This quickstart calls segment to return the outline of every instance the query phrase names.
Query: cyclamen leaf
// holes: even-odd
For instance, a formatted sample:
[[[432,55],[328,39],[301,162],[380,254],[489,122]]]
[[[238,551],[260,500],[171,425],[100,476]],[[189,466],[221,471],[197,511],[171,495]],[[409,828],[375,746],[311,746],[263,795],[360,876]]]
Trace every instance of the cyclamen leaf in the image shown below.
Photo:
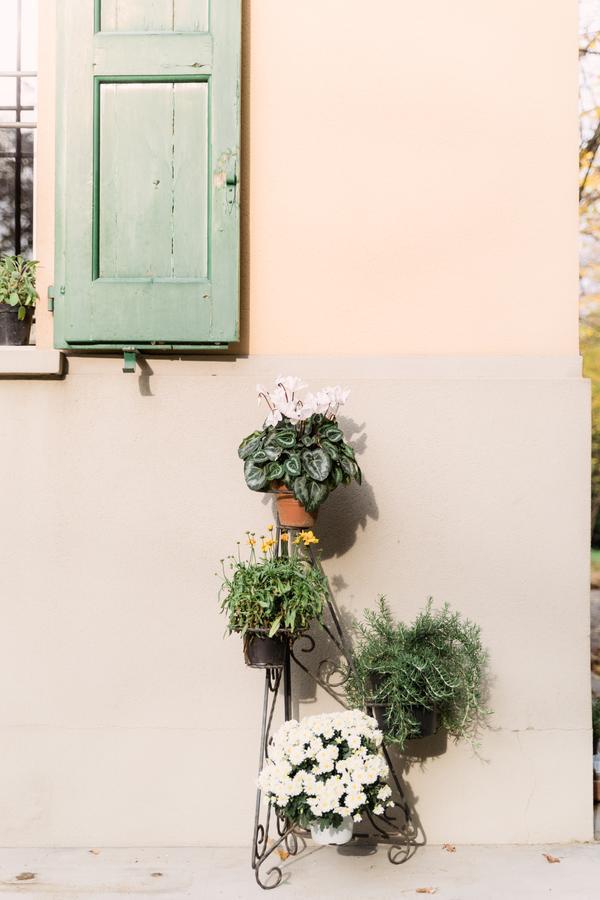
[[[343,440],[343,433],[337,426],[333,425],[326,426],[322,430],[322,435],[332,442],[337,443]]]
[[[301,465],[299,456],[294,455],[285,460],[284,464],[283,464],[285,472],[292,477],[297,477],[301,475]]]
[[[276,462],[271,462],[266,466],[265,470],[268,482],[275,481],[282,479],[284,475],[284,467]]]
[[[324,501],[327,498],[329,491],[327,484],[320,482],[314,481],[310,483],[309,492],[309,500],[305,507],[307,510],[311,512],[317,509]]]
[[[313,450],[307,450],[302,453],[302,460],[303,466],[309,476],[319,482],[325,481],[329,474],[332,466],[330,457],[320,447]]]
[[[340,447],[341,452],[346,456],[351,459],[355,460],[355,452],[353,448],[349,445],[347,443],[343,442]]]
[[[265,443],[264,447],[264,451],[269,460],[274,461],[278,460],[283,452],[282,448],[277,446],[272,443]]]
[[[258,449],[252,454],[251,458],[255,465],[262,465],[270,460],[266,452],[262,449]]]
[[[260,491],[264,488],[267,482],[267,477],[264,469],[258,466],[250,459],[245,461],[244,470],[244,475],[247,485],[251,490]]]
[[[296,498],[305,508],[309,500],[309,488],[307,476],[303,475],[296,478],[293,483],[293,490]]]
[[[238,449],[238,454],[241,459],[245,460],[256,450],[260,447],[262,440],[262,436],[260,432],[255,432],[243,440]]]
[[[295,446],[296,442],[296,432],[292,429],[283,429],[276,432],[274,439],[281,447],[289,449]]]
[[[326,439],[322,441],[321,446],[332,460],[337,460],[339,455],[338,452],[338,448],[334,444]]]
[[[346,457],[341,457],[340,464],[345,474],[352,478],[358,479],[359,475],[359,470],[357,464],[352,460]]]

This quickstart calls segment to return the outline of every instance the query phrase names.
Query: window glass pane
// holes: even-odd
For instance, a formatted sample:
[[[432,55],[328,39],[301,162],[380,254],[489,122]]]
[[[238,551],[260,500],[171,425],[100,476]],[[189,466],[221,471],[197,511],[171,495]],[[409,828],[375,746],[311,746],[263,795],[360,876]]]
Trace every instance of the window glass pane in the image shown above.
[[[29,157],[22,157],[21,163],[21,253],[30,258],[33,254],[33,157],[31,154]],[[33,148],[33,140],[31,136],[31,148]]]
[[[37,97],[37,78],[21,78],[21,106],[32,106],[36,105]]]
[[[22,122],[27,123],[37,123],[37,114],[36,110],[22,110],[20,118]]]
[[[0,70],[5,71],[14,71],[17,67],[17,5],[16,0],[1,0],[0,6],[1,10],[0,27]]]
[[[14,254],[15,249],[15,159],[0,155],[0,254]],[[0,130],[0,138],[4,135]]]
[[[16,78],[8,77],[0,77],[0,106],[15,106],[16,102]],[[2,62],[0,59],[0,66],[2,66]]]
[[[38,14],[37,10],[38,4],[37,0],[22,0],[22,20],[21,57],[21,71],[37,71],[38,67],[37,57],[38,55]],[[2,0],[2,4],[6,1]]]
[[[14,156],[16,145],[16,129],[0,129],[0,158],[7,156]]]

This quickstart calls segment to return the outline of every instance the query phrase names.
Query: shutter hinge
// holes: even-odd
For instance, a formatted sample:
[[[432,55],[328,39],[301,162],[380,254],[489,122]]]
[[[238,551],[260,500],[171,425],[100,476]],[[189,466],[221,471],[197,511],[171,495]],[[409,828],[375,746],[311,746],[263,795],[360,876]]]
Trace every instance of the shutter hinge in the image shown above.
[[[237,169],[237,157],[236,155],[230,157],[227,170],[226,181],[226,198],[227,204],[230,208],[234,206],[237,198],[238,172]]]
[[[123,347],[123,367],[122,371],[125,373],[135,373],[138,351],[136,347]]]
[[[57,289],[54,285],[50,285],[47,290],[48,304],[48,309],[50,312],[54,312],[55,305],[55,301],[57,294]],[[62,285],[58,291],[61,295],[65,295],[65,287]]]

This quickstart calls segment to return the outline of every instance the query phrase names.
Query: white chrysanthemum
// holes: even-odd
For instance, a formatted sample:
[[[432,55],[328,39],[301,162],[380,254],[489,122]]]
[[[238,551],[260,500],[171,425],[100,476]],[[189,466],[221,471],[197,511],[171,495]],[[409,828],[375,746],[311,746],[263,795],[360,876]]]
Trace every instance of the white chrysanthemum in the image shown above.
[[[382,787],[380,789],[377,794],[378,799],[384,800],[391,796],[392,790],[390,786],[386,784]]]
[[[379,815],[383,815],[384,811],[385,811],[383,805],[379,804],[379,805],[375,806],[373,810],[374,814]]]

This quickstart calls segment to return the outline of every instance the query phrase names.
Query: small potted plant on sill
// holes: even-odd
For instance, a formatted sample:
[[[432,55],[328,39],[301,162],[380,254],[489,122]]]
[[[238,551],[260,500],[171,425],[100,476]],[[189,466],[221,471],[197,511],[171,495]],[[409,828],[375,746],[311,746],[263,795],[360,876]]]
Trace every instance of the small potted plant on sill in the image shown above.
[[[315,524],[317,511],[332,490],[341,484],[349,484],[352,480],[361,481],[361,471],[355,457],[355,451],[346,441],[337,421],[338,410],[347,400],[350,392],[339,387],[327,388],[315,394],[299,395],[307,387],[299,378],[278,376],[274,390],[270,392],[261,385],[257,386],[259,402],[264,399],[269,409],[263,428],[252,433],[243,440],[237,452],[244,463],[244,474],[247,486],[254,491],[268,491],[276,493],[279,522],[285,527],[313,528]]]
[[[257,539],[254,533],[248,533],[247,542],[250,548],[249,560],[242,559],[238,543],[238,554],[222,561],[223,579],[221,590],[221,609],[228,615],[228,632],[242,634],[245,663],[254,668],[281,667],[285,660],[286,647],[291,637],[307,630],[314,619],[321,620],[328,593],[328,583],[320,568],[312,566],[305,556],[305,548],[319,541],[311,532],[304,532],[296,537],[290,549],[288,533],[282,534],[282,545],[288,551],[279,556],[274,552],[277,546],[271,525],[266,536],[260,536],[260,557],[257,553]]]
[[[311,716],[299,722],[294,720],[284,723],[275,735],[269,749],[269,757],[259,777],[259,786],[275,806],[277,813],[292,823],[311,830],[312,837],[318,844],[342,844],[351,841],[354,821],[360,821],[364,813],[383,815],[386,807],[393,807],[392,792],[387,782],[389,770],[380,752],[382,735],[373,718],[356,709],[341,712]]]
[[[487,655],[481,643],[479,627],[445,606],[440,610],[433,610],[431,599],[412,625],[395,622],[384,598],[380,598],[378,610],[365,612],[366,621],[358,627],[359,639],[346,688],[349,699],[353,704],[371,708],[389,742],[398,744],[402,748],[407,740],[430,736],[441,726],[457,740],[465,737],[473,739],[478,729],[489,713],[485,705],[485,674]]]
[[[36,288],[36,274],[38,262],[33,260],[26,260],[20,256],[4,256],[0,261],[0,345],[17,346],[27,345],[29,341],[34,309],[38,296]]]

